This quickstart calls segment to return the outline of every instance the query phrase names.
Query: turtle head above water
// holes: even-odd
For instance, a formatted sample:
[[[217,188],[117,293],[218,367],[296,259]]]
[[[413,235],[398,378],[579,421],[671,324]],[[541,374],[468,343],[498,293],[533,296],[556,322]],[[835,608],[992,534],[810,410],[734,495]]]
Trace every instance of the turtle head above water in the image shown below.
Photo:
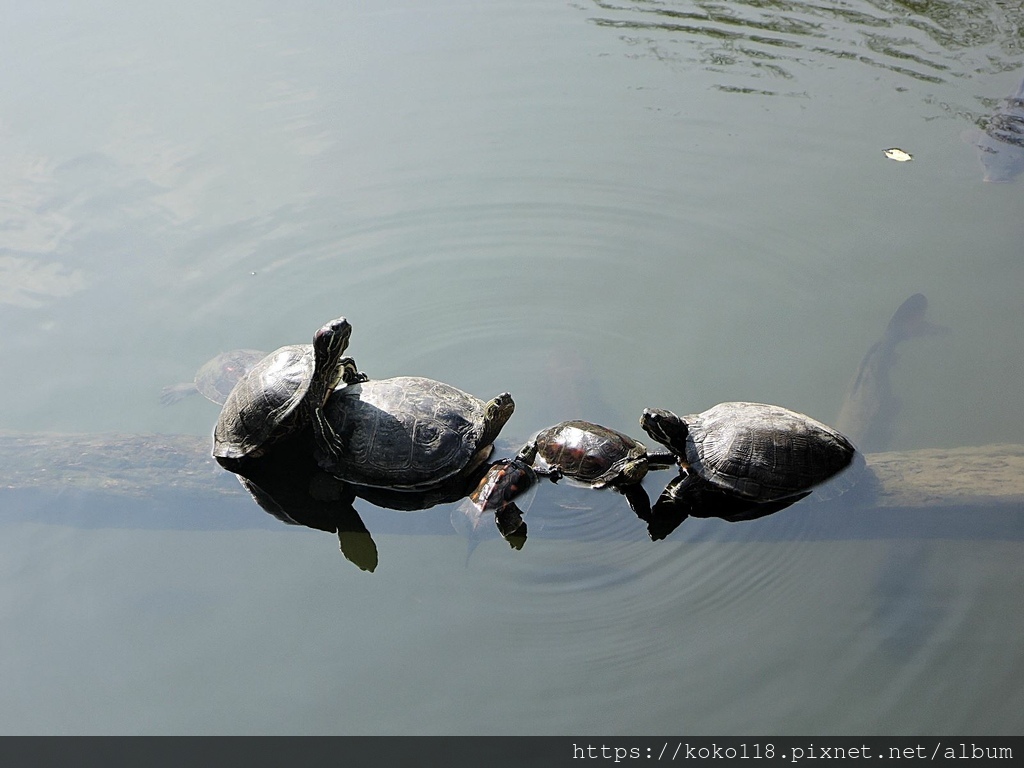
[[[313,344],[318,350],[322,348],[327,352],[336,353],[339,357],[344,351],[348,345],[352,330],[351,325],[345,317],[340,317],[327,323],[314,333]]]
[[[673,412],[664,409],[646,408],[640,418],[640,424],[643,430],[652,438],[677,453],[683,450],[688,431],[687,423]]]
[[[494,398],[486,404],[487,416],[504,425],[513,414],[515,407],[514,401],[510,393],[504,392]]]
[[[321,372],[325,400],[331,390],[342,381],[348,381],[357,371],[354,361],[341,358],[347,348],[353,328],[345,317],[340,317],[327,323],[315,332],[313,339],[313,345],[316,370]],[[316,376],[318,387],[322,381]]]

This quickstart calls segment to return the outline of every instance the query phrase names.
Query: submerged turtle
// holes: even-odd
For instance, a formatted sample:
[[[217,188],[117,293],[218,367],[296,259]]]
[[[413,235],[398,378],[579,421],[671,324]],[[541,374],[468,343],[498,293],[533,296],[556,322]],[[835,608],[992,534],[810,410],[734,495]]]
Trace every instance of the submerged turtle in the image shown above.
[[[493,515],[499,534],[515,549],[521,549],[525,543],[527,535],[527,527],[523,518],[531,504],[536,491],[537,475],[530,466],[516,459],[498,459],[489,466],[477,485],[460,504],[451,510],[451,522],[456,531],[466,536],[471,545],[466,560],[481,537],[482,521]]]
[[[311,344],[284,346],[266,356],[241,379],[228,396],[214,431],[213,456],[229,468],[240,459],[260,457],[271,443],[311,422],[316,426],[323,420],[319,416],[325,400],[339,382],[354,382],[366,378],[357,371],[354,359],[341,357],[351,336],[351,325],[342,317],[328,323],[317,331]]]
[[[466,476],[486,460],[493,449],[493,442],[514,411],[514,401],[509,393],[503,393],[486,403],[463,391],[444,383],[421,377],[398,377],[367,381],[335,390],[324,405],[325,439],[317,443],[320,466],[341,480],[355,485],[409,491],[419,491],[437,487],[446,481]]]
[[[666,491],[677,498],[697,482],[702,481],[713,488],[758,503],[773,502],[800,497],[846,468],[854,461],[856,451],[851,442],[837,431],[811,418],[779,406],[742,402],[726,402],[698,414],[681,417],[667,410],[645,409],[639,422],[645,432],[679,457],[686,477]]]
[[[263,351],[247,349],[238,349],[222,353],[208,361],[199,368],[195,375],[194,381],[182,383],[165,387],[161,393],[161,402],[165,405],[170,405],[194,394],[201,394],[209,400],[219,405],[223,405],[237,382],[267,355]]]

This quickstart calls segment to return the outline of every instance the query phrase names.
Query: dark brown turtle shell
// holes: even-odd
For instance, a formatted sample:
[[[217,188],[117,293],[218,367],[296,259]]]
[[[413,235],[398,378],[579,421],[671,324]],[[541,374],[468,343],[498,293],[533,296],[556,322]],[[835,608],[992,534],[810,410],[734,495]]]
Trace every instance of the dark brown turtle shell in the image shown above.
[[[324,416],[337,437],[332,457],[322,451],[318,454],[323,468],[340,479],[356,485],[401,490],[423,490],[435,487],[457,474],[475,469],[489,457],[494,440],[513,412],[514,402],[507,392],[486,403],[474,396],[445,383],[421,377],[396,377],[354,384],[334,390],[324,407]]]
[[[350,368],[354,370],[354,362],[349,359],[343,368],[341,355],[347,347],[351,332],[350,325],[344,317],[331,321],[315,333],[313,344],[286,345],[266,356],[241,378],[226,400],[215,428],[213,455],[216,459],[232,461],[260,456],[271,443],[312,421],[315,411],[322,406],[327,395]]]
[[[534,468],[542,473],[552,469],[580,482],[596,487],[608,485],[637,483],[641,480],[648,470],[647,450],[644,444],[618,431],[583,420],[573,420],[560,423],[541,431],[519,454],[521,459],[534,464]]]
[[[287,432],[307,393],[314,369],[314,354],[312,344],[284,346],[267,355],[233,389],[224,405],[214,432],[214,457],[233,459],[259,456],[264,447],[276,437]]]
[[[780,500],[808,490],[826,481],[850,465],[855,455],[855,448],[845,436],[830,427],[807,416],[779,406],[745,402],[726,402],[700,413],[682,417],[688,427],[685,448],[685,461],[698,476],[713,485],[740,496],[761,502]]]

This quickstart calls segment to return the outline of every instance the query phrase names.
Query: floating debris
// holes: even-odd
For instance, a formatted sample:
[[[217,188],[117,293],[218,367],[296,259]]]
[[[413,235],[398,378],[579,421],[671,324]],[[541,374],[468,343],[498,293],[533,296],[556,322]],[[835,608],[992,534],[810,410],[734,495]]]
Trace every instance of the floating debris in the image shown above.
[[[899,162],[907,162],[913,159],[911,154],[908,153],[901,149],[895,147],[883,150],[883,154],[889,159]]]

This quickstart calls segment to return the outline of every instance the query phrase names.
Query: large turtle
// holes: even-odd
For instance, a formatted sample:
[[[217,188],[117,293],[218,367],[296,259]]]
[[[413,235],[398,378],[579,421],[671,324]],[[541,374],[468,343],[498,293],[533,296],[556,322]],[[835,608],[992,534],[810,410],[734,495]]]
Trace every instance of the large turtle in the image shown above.
[[[324,439],[317,442],[319,465],[338,478],[355,485],[409,491],[420,491],[437,487],[448,480],[468,475],[486,460],[493,449],[493,441],[513,413],[514,402],[510,394],[504,393],[485,403],[472,395],[447,384],[427,378],[406,376],[363,382],[334,390],[324,406]]]
[[[698,414],[681,417],[667,410],[645,409],[639,422],[646,433],[679,456],[685,477],[666,491],[677,498],[697,482],[702,482],[714,489],[757,503],[775,502],[805,495],[814,487],[833,477],[853,462],[857,452],[851,442],[837,431],[809,417],[779,406],[745,402],[726,402]]]
[[[201,394],[209,400],[219,405],[223,405],[237,382],[267,355],[264,351],[248,349],[237,349],[221,353],[203,364],[196,373],[193,381],[164,387],[161,393],[161,402],[165,405],[170,405],[194,394]]]
[[[327,323],[315,333],[312,344],[284,346],[266,356],[241,379],[228,396],[214,431],[213,456],[230,469],[240,460],[259,457],[275,441],[312,421],[315,428],[322,423],[321,413],[324,402],[339,382],[356,382],[364,379],[352,359],[342,357],[351,335],[351,324],[343,317]]]

